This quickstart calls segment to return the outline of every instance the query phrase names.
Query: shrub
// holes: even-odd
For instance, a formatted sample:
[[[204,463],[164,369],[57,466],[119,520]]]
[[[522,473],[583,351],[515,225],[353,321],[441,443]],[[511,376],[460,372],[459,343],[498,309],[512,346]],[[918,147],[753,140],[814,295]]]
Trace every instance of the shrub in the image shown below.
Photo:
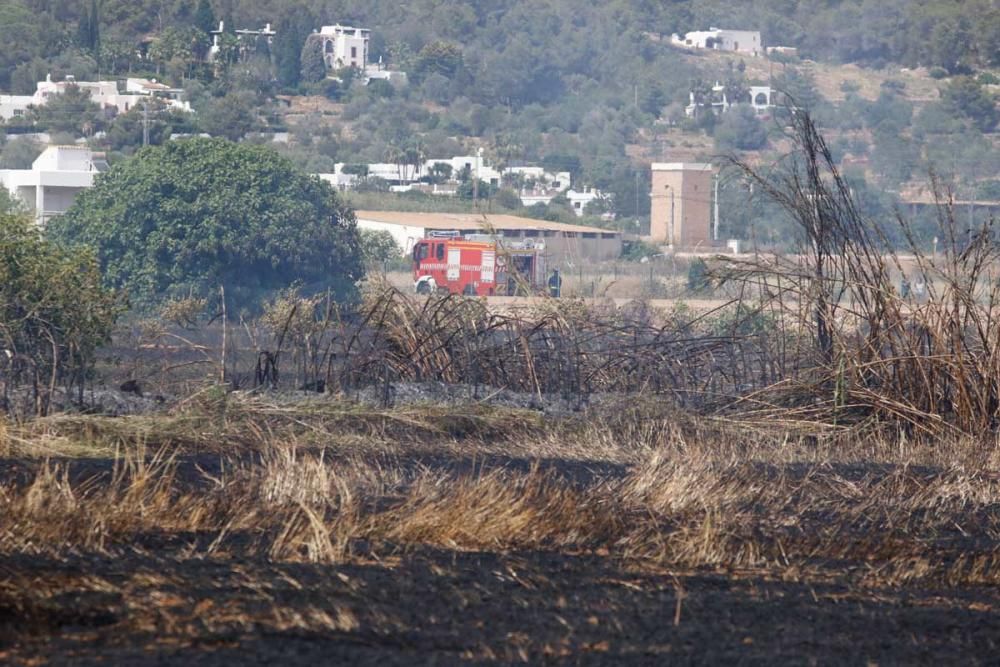
[[[929,76],[934,79],[939,80],[946,78],[948,75],[948,71],[942,67],[936,66],[929,69]]]
[[[22,379],[35,387],[37,410],[46,413],[48,398],[58,380],[81,391],[88,372],[92,369],[98,347],[109,340],[121,306],[115,294],[103,288],[95,257],[87,250],[63,248],[44,239],[29,217],[15,214],[1,214],[0,219],[0,349],[0,383],[5,387]],[[49,387],[39,394],[39,385]]]
[[[690,292],[697,293],[707,291],[711,286],[711,281],[707,264],[702,258],[696,257],[690,263],[687,276],[687,285]]]

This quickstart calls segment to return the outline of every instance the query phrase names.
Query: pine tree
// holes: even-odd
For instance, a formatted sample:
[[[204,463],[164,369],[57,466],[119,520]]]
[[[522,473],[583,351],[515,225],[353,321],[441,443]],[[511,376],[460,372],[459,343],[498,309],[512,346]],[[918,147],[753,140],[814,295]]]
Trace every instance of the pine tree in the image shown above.
[[[273,49],[278,81],[283,87],[294,88],[300,83],[302,71],[302,55],[304,43],[311,32],[315,22],[310,12],[304,9],[299,9],[282,17],[278,24]]]
[[[209,0],[200,0],[195,13],[194,22],[197,28],[208,34],[217,28],[216,18]]]
[[[88,49],[92,46],[90,44],[91,32],[92,32],[90,15],[84,5],[78,23],[76,38],[77,46],[82,49]]]
[[[89,48],[95,55],[100,51],[100,16],[98,0],[91,0],[91,5],[89,27]]]
[[[315,83],[321,81],[326,78],[326,65],[323,52],[322,41],[318,39],[307,39],[301,53],[301,68],[300,72],[302,81],[308,83]]]

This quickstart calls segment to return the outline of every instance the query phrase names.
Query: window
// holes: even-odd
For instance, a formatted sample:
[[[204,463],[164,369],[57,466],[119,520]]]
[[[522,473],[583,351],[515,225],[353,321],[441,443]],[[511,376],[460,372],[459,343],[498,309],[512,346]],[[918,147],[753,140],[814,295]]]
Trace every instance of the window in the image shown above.
[[[436,259],[440,261],[444,260],[445,252],[445,246],[442,242],[436,245]]]
[[[20,117],[24,115],[24,110],[22,109],[17,109],[13,110],[13,116],[18,117]]]
[[[584,232],[583,234],[582,232],[582,237],[586,239],[596,239],[598,236],[598,234],[594,232]]]
[[[334,42],[331,40],[326,40],[324,50],[325,48],[325,53],[330,54],[334,53]]]
[[[524,236],[527,237],[538,237],[539,235],[539,231],[537,230],[525,230],[524,232]]]
[[[561,185],[560,181],[553,181],[552,183],[552,187],[556,189],[561,189]]]
[[[428,244],[424,243],[420,243],[414,247],[414,259],[417,261],[421,261],[428,258],[429,250]]]
[[[581,202],[579,201],[577,201],[573,203],[574,208],[579,210],[580,208],[581,210]]]
[[[355,47],[351,47],[351,58],[356,60],[357,56],[357,48]]]

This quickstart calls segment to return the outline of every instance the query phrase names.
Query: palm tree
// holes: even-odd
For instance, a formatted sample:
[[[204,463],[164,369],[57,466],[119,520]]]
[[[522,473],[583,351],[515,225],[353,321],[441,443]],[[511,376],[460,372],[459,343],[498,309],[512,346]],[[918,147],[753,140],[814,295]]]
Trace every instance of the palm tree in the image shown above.
[[[508,133],[497,133],[495,136],[491,146],[491,153],[495,164],[500,176],[500,183],[502,184],[504,180],[503,175],[505,169],[509,166],[512,159],[522,153],[523,149],[512,135]]]
[[[415,140],[405,149],[403,159],[405,164],[413,167],[414,170],[410,180],[414,180],[419,174],[421,167],[427,156],[424,145],[419,140]]]
[[[397,169],[398,183],[402,185],[403,179],[403,167],[405,163],[405,153],[400,147],[395,144],[389,144],[385,151],[384,156],[385,161],[395,165]]]

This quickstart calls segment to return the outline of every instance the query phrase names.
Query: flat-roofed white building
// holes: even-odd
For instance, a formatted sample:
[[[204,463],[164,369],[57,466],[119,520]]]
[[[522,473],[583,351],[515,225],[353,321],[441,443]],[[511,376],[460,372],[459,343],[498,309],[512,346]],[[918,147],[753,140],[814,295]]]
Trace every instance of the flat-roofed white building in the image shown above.
[[[760,55],[764,51],[759,31],[721,29],[713,27],[706,31],[695,31],[689,32],[682,36],[674,34],[671,42],[676,46],[695,49],[711,49],[741,53],[754,56]]]
[[[103,153],[93,153],[89,148],[74,146],[49,146],[34,162],[30,170],[0,170],[0,183],[33,214],[37,223],[43,225],[50,219],[67,211],[81,190],[92,187],[96,175],[106,168]]]

